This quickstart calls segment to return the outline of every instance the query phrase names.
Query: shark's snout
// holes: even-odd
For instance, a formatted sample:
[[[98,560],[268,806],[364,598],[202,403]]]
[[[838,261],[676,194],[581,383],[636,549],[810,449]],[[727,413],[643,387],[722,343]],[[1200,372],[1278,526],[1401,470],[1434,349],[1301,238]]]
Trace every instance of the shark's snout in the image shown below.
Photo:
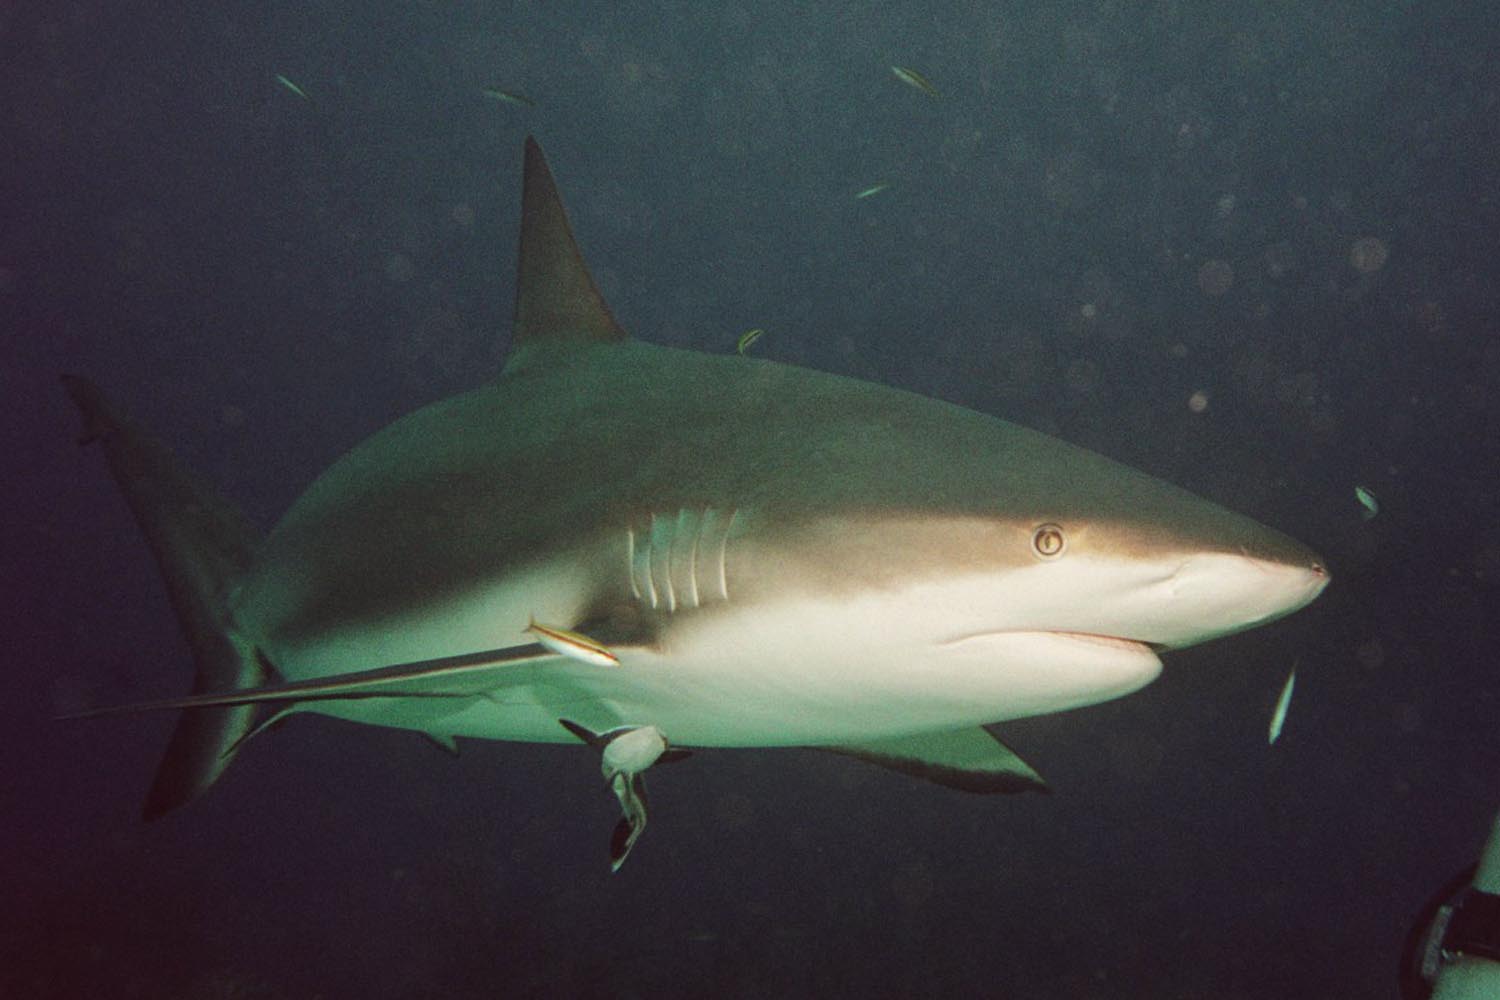
[[[1211,552],[1195,554],[1182,561],[1166,581],[1143,597],[1143,604],[1157,603],[1155,610],[1143,609],[1143,626],[1131,637],[1166,648],[1180,648],[1244,630],[1286,616],[1312,602],[1332,579],[1323,560],[1310,553],[1300,554],[1292,561],[1237,554]]]

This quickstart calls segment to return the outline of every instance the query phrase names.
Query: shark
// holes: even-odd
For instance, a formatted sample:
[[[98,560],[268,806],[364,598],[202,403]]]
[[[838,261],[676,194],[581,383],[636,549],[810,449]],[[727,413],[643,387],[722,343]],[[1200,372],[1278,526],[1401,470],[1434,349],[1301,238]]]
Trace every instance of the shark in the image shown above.
[[[700,748],[818,747],[971,793],[1047,791],[1046,781],[988,726],[1121,698],[1157,678],[1163,654],[1270,622],[1308,605],[1331,580],[1323,559],[1288,536],[1144,473],[1014,423],[910,392],[759,358],[659,347],[626,334],[590,275],[541,146],[526,138],[515,306],[509,357],[486,384],[403,416],[332,463],[263,537],[233,506],[182,469],[164,445],[121,413],[91,380],[62,377],[82,416],[82,443],[97,443],[155,558],[196,667],[190,694],[80,713],[177,709],[180,715],[145,801],[145,817],[161,816],[209,789],[252,738],[299,712],[413,731],[452,751],[458,738],[589,744],[622,810],[609,846],[617,870],[647,824],[644,772]]]

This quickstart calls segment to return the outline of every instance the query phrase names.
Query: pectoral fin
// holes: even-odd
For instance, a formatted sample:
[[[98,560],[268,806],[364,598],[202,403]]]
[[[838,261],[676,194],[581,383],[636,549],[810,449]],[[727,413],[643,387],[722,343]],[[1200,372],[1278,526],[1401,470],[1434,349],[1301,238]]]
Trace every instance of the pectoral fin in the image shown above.
[[[855,745],[818,748],[856,758],[945,786],[976,793],[1014,793],[1028,791],[1049,791],[1044,779],[997,737],[982,726],[952,731],[928,733]]]

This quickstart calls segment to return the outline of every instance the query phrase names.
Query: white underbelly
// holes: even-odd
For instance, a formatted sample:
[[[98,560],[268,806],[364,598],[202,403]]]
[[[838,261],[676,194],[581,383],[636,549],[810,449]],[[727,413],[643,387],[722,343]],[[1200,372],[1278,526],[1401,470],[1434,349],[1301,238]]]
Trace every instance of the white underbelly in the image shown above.
[[[954,639],[912,633],[901,600],[885,595],[840,604],[799,601],[667,618],[655,647],[614,647],[620,666],[603,667],[560,656],[497,673],[495,688],[482,698],[370,698],[307,704],[305,709],[365,723],[485,739],[560,742],[574,739],[557,721],[565,717],[598,731],[624,725],[657,725],[675,745],[738,747],[844,744],[1052,713],[1116,698],[1155,679],[1161,662],[1139,644],[1044,632],[992,632]],[[316,642],[274,650],[287,659],[289,678],[330,675],[529,642],[523,628],[536,609],[550,610],[560,624],[582,615],[579,578],[554,571],[443,610],[427,608],[421,619],[320,636]]]
[[[573,740],[557,721],[566,717],[598,731],[624,725],[656,725],[677,746],[754,747],[856,743],[924,731],[952,729],[1060,711],[1121,696],[1146,684],[1159,673],[1160,663],[1150,651],[1137,645],[1037,633],[1015,633],[969,638],[946,648],[912,649],[850,662],[811,659],[794,663],[763,656],[748,662],[704,653],[687,659],[643,650],[619,650],[620,666],[606,669],[559,656],[523,669],[525,677],[481,697],[454,699],[370,699],[312,704],[308,709],[361,722],[484,739],[559,742]]]

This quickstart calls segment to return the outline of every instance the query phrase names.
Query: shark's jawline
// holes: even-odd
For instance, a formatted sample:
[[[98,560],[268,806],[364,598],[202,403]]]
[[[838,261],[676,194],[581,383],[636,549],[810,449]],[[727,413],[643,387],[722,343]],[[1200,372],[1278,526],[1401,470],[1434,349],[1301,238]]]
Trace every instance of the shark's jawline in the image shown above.
[[[1064,630],[1034,629],[982,631],[962,634],[943,641],[940,645],[954,645],[986,638],[1008,636],[1037,635],[1100,645],[1130,651],[1157,652],[1162,648],[1152,643],[1111,635]]]

